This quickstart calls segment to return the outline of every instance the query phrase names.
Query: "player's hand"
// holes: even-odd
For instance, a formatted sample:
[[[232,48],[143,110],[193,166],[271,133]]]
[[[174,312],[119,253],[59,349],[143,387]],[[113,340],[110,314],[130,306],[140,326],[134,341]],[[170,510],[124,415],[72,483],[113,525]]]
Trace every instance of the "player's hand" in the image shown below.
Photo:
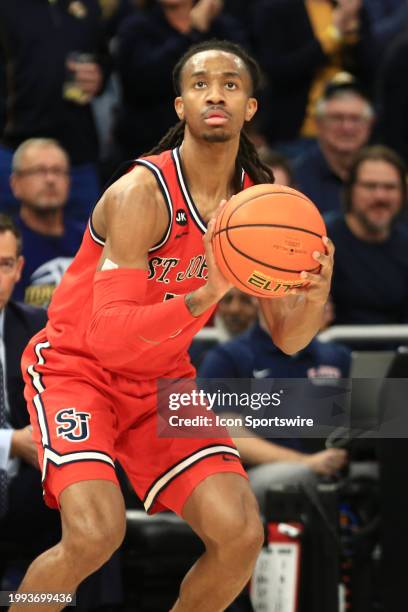
[[[219,270],[214,255],[212,244],[212,239],[216,220],[227,200],[223,200],[209,221],[207,227],[207,231],[203,239],[208,272],[206,288],[210,294],[214,296],[217,301],[223,297],[232,287],[232,284],[226,280]]]
[[[21,429],[14,430],[12,437],[10,453],[11,457],[17,457],[32,465],[37,468],[39,468],[37,449],[32,437],[32,430],[31,426],[27,426]]]
[[[191,27],[202,32],[208,31],[214,19],[221,11],[223,7],[223,0],[199,0],[192,9],[190,13]]]
[[[326,476],[331,476],[344,467],[348,460],[347,453],[344,449],[331,448],[326,450],[309,455],[306,455],[303,461],[308,467],[318,474]]]
[[[216,218],[221,211],[227,200],[223,200],[218,208],[210,219],[207,225],[207,230],[203,238],[207,268],[207,283],[184,297],[187,307],[193,316],[198,316],[215,304],[231,289],[232,285],[223,276],[219,270],[214,255],[212,243]]]
[[[304,288],[296,289],[292,292],[296,294],[305,293],[308,300],[319,304],[324,305],[328,300],[330,291],[332,274],[333,274],[334,254],[335,249],[331,240],[327,237],[323,237],[323,243],[325,244],[327,251],[326,253],[315,251],[312,256],[321,266],[319,274],[313,274],[309,272],[301,271],[301,280],[305,280],[309,283]]]

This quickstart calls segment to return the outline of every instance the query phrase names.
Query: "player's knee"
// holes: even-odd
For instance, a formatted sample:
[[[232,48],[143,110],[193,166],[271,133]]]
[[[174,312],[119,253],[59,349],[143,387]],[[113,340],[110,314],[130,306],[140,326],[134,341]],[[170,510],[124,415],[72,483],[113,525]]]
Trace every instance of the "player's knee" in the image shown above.
[[[70,525],[69,531],[63,541],[64,548],[69,556],[75,560],[75,564],[78,570],[82,574],[91,573],[105,563],[120,546],[124,538],[126,525],[125,520],[125,516],[121,517],[109,518],[98,515],[85,515],[76,518]]]
[[[252,563],[256,560],[264,542],[264,528],[259,513],[253,509],[251,512],[247,513],[245,523],[240,531],[236,531],[235,538],[230,547],[232,554],[242,555],[242,558],[246,559],[248,563]]]
[[[223,519],[219,520],[216,529],[215,537],[213,540],[218,548],[218,552],[229,564],[240,565],[245,565],[253,563],[256,559],[263,544],[264,540],[264,531],[261,519],[255,503],[248,508],[235,508],[226,514]]]

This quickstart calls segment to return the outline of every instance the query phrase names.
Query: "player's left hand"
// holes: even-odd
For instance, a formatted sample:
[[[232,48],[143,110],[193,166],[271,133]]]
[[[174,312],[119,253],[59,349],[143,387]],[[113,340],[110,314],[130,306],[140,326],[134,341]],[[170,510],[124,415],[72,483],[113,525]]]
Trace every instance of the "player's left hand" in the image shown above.
[[[316,274],[304,271],[301,272],[301,279],[308,281],[307,287],[293,290],[297,294],[304,293],[308,300],[322,305],[326,303],[329,297],[334,260],[334,254],[335,248],[333,243],[329,238],[325,236],[323,242],[326,248],[326,253],[315,251],[312,256],[321,266],[320,272]]]

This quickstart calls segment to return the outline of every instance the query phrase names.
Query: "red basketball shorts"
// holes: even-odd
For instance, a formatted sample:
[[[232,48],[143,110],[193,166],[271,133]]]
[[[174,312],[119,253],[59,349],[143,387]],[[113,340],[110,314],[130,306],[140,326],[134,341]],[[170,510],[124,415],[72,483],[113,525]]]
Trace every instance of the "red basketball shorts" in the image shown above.
[[[156,381],[137,381],[122,377],[101,368],[97,363],[79,356],[61,354],[51,347],[42,331],[30,343],[23,354],[22,365],[26,384],[25,393],[42,471],[45,502],[51,507],[59,507],[59,496],[66,487],[77,482],[96,479],[108,480],[118,484],[115,469],[115,459],[119,460],[138,496],[143,500],[146,511],[153,513],[169,508],[180,515],[186,500],[197,485],[209,475],[224,472],[233,472],[246,477],[238,452],[230,438],[193,439],[189,438],[160,438],[157,434],[157,404]]]

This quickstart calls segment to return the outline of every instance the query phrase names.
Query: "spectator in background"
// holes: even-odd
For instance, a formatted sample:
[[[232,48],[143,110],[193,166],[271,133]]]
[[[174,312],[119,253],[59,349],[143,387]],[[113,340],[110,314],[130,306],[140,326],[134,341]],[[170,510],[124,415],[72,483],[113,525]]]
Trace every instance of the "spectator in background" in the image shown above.
[[[331,295],[334,303],[336,324],[387,324],[408,322],[408,230],[399,217],[406,205],[407,195],[406,168],[399,156],[390,149],[379,145],[365,148],[358,153],[351,167],[344,194],[345,212],[334,215],[327,224],[327,231],[336,248]]]
[[[5,408],[6,423],[0,418],[0,470],[7,470],[7,487],[3,498],[5,515],[0,516],[0,543],[11,542],[15,548],[21,547],[21,558],[33,557],[57,541],[60,532],[58,515],[45,507],[42,499],[41,476],[39,471],[36,448],[32,438],[31,429],[23,393],[23,382],[20,365],[21,355],[29,339],[45,325],[47,316],[44,310],[10,301],[15,284],[19,280],[24,262],[21,253],[21,236],[19,230],[7,216],[0,214],[0,357],[1,367],[0,382],[5,403],[0,405],[0,411]],[[0,553],[0,582],[7,560]],[[27,507],[30,509],[30,522],[26,520]],[[35,523],[35,531],[31,528]]]
[[[250,295],[243,292],[236,288],[232,288],[219,302],[216,313],[214,322],[219,334],[220,341],[228,340],[242,333],[252,325],[257,317],[257,300]]]
[[[377,140],[382,143],[394,149],[404,160],[408,165],[408,85],[406,77],[408,70],[408,23],[404,31],[390,47],[380,67],[378,82],[378,123],[376,131]]]
[[[21,144],[13,155],[11,185],[14,196],[20,204],[19,217],[15,220],[23,236],[23,252],[25,263],[20,279],[15,288],[14,299],[22,300],[31,305],[47,307],[55,288],[79,247],[81,243],[83,232],[82,225],[70,219],[64,219],[64,210],[69,194],[70,181],[69,174],[70,167],[67,152],[53,139],[29,139]]]
[[[118,112],[115,134],[119,146],[121,158],[133,158],[149,150],[174,123],[176,117],[173,103],[174,93],[171,74],[175,64],[192,43],[212,38],[227,39],[245,46],[247,41],[245,33],[239,23],[230,16],[222,14],[223,0],[199,0],[195,3],[191,0],[153,0],[145,10],[135,10],[134,14],[123,21],[118,31],[116,57],[123,93],[123,103]]]
[[[256,37],[256,53],[267,77],[268,83],[260,104],[261,129],[271,146],[294,158],[309,146],[316,136],[316,128],[313,111],[315,102],[321,95],[325,83],[338,71],[347,70],[355,74],[366,84],[371,85],[374,63],[368,19],[362,7],[362,0],[340,0],[335,4],[329,0],[260,0],[255,4],[253,26]]]
[[[284,353],[274,345],[261,312],[259,318],[247,331],[228,342],[219,345],[207,353],[199,370],[199,377],[205,379],[295,378],[318,379],[321,385],[326,378],[328,386],[335,379],[348,378],[350,367],[350,352],[346,347],[330,342],[324,343],[315,338],[306,348],[293,355]],[[236,430],[235,435],[230,432],[244,462],[250,466],[248,472],[251,484],[262,510],[265,502],[265,493],[271,484],[298,484],[315,485],[318,481],[318,475],[333,476],[346,462],[346,452],[338,449],[328,449],[310,454],[305,452],[299,439],[264,439],[247,430]],[[299,399],[299,404],[303,402],[302,408],[297,408],[297,414],[307,414],[307,399],[303,395]]]
[[[374,111],[368,99],[355,79],[349,73],[339,73],[334,79],[327,84],[324,94],[316,106],[316,119],[318,139],[318,145],[299,158],[294,164],[295,180],[298,188],[312,200],[324,215],[332,211],[337,212],[341,210],[341,197],[343,186],[348,177],[349,170],[355,155],[368,141],[372,128]]]
[[[6,66],[7,84],[6,124],[0,148],[0,210],[16,214],[18,206],[10,191],[8,183],[13,152],[26,139],[34,137],[48,137],[57,139],[67,151],[71,160],[72,187],[70,200],[67,206],[67,215],[86,223],[90,209],[99,196],[99,182],[97,169],[98,153],[98,143],[91,105],[91,101],[102,89],[107,60],[101,12],[98,0],[63,2],[34,2],[27,0],[17,2],[0,2],[0,45]]]

